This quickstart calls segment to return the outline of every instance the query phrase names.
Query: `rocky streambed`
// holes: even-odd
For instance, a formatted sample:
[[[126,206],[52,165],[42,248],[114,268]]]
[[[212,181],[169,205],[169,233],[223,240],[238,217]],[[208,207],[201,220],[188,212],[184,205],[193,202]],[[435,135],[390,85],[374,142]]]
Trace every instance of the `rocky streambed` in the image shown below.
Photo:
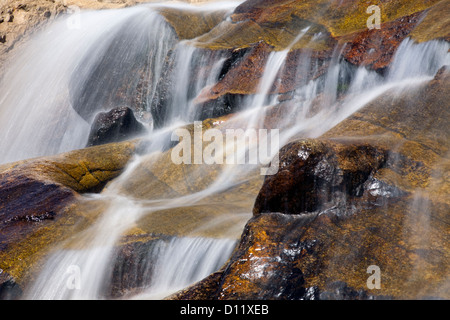
[[[102,262],[99,291],[93,298],[127,298],[146,293],[156,264],[147,254],[162,244],[187,237],[230,240],[221,250],[233,248],[212,271],[159,299],[449,299],[449,288],[449,119],[448,18],[449,1],[382,1],[380,28],[367,29],[367,5],[357,1],[266,1],[250,0],[231,6],[203,8],[163,4],[150,7],[168,24],[170,39],[163,51],[139,46],[152,53],[163,52],[160,73],[153,72],[160,60],[151,61],[140,51],[135,51],[123,74],[113,73],[119,84],[100,96],[97,85],[113,76],[107,70],[119,70],[121,58],[113,54],[133,33],[132,28],[119,34],[87,79],[67,93],[69,105],[91,127],[90,138],[78,149],[52,155],[44,155],[0,164],[0,295],[1,299],[38,298],[39,289],[29,293],[46,277],[53,252],[84,252],[101,245],[93,235],[109,229],[110,249]],[[171,137],[175,128],[185,127],[194,138],[196,125],[204,132],[213,128],[226,135],[227,129],[279,129],[283,136],[277,157],[278,169],[274,175],[261,176],[259,167],[210,164],[175,164],[171,155],[177,144]],[[1,8],[0,31],[2,68],[6,68],[31,35],[60,15],[64,17],[70,7],[111,10],[137,3],[68,1],[64,3],[41,1],[6,1]],[[192,149],[206,147],[209,143],[192,139]],[[0,106],[0,117],[9,117],[5,99]],[[108,216],[117,218],[117,222],[107,221]]]

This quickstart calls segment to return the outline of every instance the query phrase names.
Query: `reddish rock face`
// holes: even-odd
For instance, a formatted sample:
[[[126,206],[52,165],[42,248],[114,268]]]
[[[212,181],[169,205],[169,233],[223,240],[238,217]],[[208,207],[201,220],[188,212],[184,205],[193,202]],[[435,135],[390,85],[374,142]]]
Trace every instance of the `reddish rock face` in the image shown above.
[[[232,103],[235,97],[239,97],[250,96],[259,93],[261,81],[269,61],[269,57],[273,52],[273,48],[262,41],[250,49],[236,49],[245,53],[237,59],[233,61],[230,67],[221,79],[215,84],[209,87],[205,87],[195,100],[199,108],[207,109],[209,105],[214,104],[221,100],[226,99]],[[309,49],[297,49],[289,52],[286,57],[284,64],[276,76],[276,80],[269,90],[268,94],[273,94],[284,95],[279,100],[289,100],[289,96],[296,88],[312,79],[316,79],[325,73],[332,55],[332,51],[316,51]],[[238,107],[234,106],[230,110],[238,110]]]
[[[245,94],[254,93],[257,91],[258,81],[262,76],[265,68],[265,63],[271,51],[271,47],[263,42],[260,42],[242,57],[234,61],[233,65],[221,80],[212,87],[205,88],[196,99],[197,104],[210,100],[214,100],[225,94]]]
[[[349,62],[358,66],[366,66],[374,70],[381,70],[388,67],[397,49],[403,40],[408,36],[418,23],[425,13],[419,12],[393,21],[382,24],[380,29],[368,29],[358,33],[354,34],[353,39],[345,43],[345,47],[343,53],[344,58]]]

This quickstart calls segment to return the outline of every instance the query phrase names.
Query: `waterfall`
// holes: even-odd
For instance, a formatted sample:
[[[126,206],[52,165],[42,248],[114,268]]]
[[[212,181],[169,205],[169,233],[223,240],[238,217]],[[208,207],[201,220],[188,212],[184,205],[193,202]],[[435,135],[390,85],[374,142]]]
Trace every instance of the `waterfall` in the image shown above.
[[[173,86],[169,88],[162,87],[163,96],[158,96],[156,93],[153,103],[157,109],[161,100],[165,101],[163,106],[164,110],[160,111],[165,124],[169,126],[175,123],[189,123],[193,122],[200,112],[196,107],[195,99],[201,91],[204,88],[215,83],[219,77],[222,66],[226,58],[225,53],[212,51],[206,53],[202,50],[190,45],[190,41],[181,41],[176,46],[171,57],[172,65],[169,73],[165,82],[161,83],[161,86],[165,86],[167,82]],[[165,91],[171,90],[168,94]]]
[[[145,261],[153,264],[152,272],[148,276],[148,289],[133,298],[135,299],[160,299],[166,296],[202,279],[206,276],[222,267],[230,255],[236,244],[236,240],[228,239],[188,238],[175,238],[168,242],[160,241],[153,247]]]
[[[172,29],[147,5],[125,9],[82,13],[82,28],[73,30],[67,27],[67,18],[60,19],[33,40],[13,62],[0,86],[0,149],[8,151],[0,155],[0,163],[56,153],[84,147],[89,133],[90,123],[97,112],[115,107],[111,93],[124,90],[124,99],[120,100],[121,105],[133,104],[130,98],[142,84],[146,92],[135,108],[135,112],[148,113],[150,106],[157,108],[164,99],[164,127],[154,129],[149,135],[151,146],[131,161],[123,173],[100,194],[82,196],[87,201],[94,199],[108,203],[108,207],[93,224],[72,238],[69,243],[63,243],[53,249],[32,286],[27,288],[25,297],[31,299],[103,299],[107,297],[105,290],[111,280],[111,267],[117,260],[116,250],[123,235],[141,219],[161,211],[205,205],[212,203],[222,206],[230,205],[231,209],[215,220],[204,221],[196,227],[201,230],[238,216],[238,222],[229,234],[212,237],[189,235],[175,235],[169,240],[157,240],[147,252],[142,268],[147,270],[140,291],[128,298],[160,299],[219,270],[229,257],[246,222],[251,215],[251,206],[233,207],[222,194],[250,180],[257,166],[223,166],[216,175],[203,189],[184,195],[161,197],[154,199],[137,199],[125,192],[127,179],[139,174],[139,169],[153,157],[157,158],[168,135],[179,125],[193,122],[199,114],[195,100],[203,90],[217,82],[228,55],[224,52],[214,52],[194,47],[189,40],[176,42]],[[310,80],[295,88],[293,99],[297,112],[287,115],[278,125],[280,132],[280,148],[295,136],[307,138],[318,137],[382,94],[392,89],[401,90],[429,80],[442,65],[449,64],[449,43],[439,41],[417,44],[408,38],[401,44],[386,77],[362,67],[355,68],[341,58],[341,48],[337,48],[325,74]],[[277,95],[270,97],[269,91],[277,77],[281,72],[291,48],[310,28],[301,30],[290,46],[284,50],[270,54],[258,87],[260,91],[245,103],[243,111],[231,116],[231,121],[245,123],[244,130],[256,127],[263,122],[267,109],[277,103]],[[168,81],[162,82],[165,59],[170,55]],[[316,110],[312,110],[314,101],[322,94],[326,97]],[[342,99],[338,99],[344,78],[346,82],[346,94]],[[127,77],[137,69],[147,71],[137,77]],[[317,63],[310,56],[303,56],[312,64]],[[237,156],[246,157],[249,148]],[[278,150],[271,150],[269,158],[277,154]],[[203,164],[198,170],[206,170],[207,165]],[[169,92],[167,97],[160,96]]]
[[[122,181],[126,181],[142,160],[138,157],[130,164],[126,172],[118,178],[105,194],[97,195],[91,195],[92,199],[102,199],[108,201],[109,207],[93,225],[76,236],[75,245],[73,239],[55,250],[48,258],[43,270],[32,287],[27,290],[25,299],[48,299],[53,300],[64,299],[101,299],[105,297],[104,289],[108,282],[110,267],[116,258],[114,250],[123,233],[132,227],[142,217],[156,211],[197,204],[203,199],[215,191],[206,191],[175,199],[161,199],[153,201],[136,201],[120,195],[117,188]],[[175,238],[170,242],[159,241],[150,252],[146,261],[156,266],[152,274],[148,278],[149,283],[145,283],[149,288],[145,295],[148,298],[162,297],[203,278],[220,268],[229,256],[236,243],[234,238],[212,239],[192,238]],[[73,280],[71,272],[79,272],[79,279]],[[76,285],[71,285],[74,280],[78,281]],[[72,246],[69,250],[65,246]]]
[[[173,32],[161,17],[147,5],[118,10],[90,11],[80,13],[78,26],[74,26],[70,16],[60,18],[31,40],[11,61],[6,72],[2,77],[0,88],[0,163],[4,163],[46,155],[50,155],[84,147],[88,139],[91,122],[97,112],[111,109],[118,106],[133,106],[132,100],[138,95],[138,87],[143,86],[151,94],[142,98],[142,106],[137,106],[141,112],[146,111],[145,100],[150,99],[160,73],[165,57],[174,40]],[[135,74],[139,69],[152,70],[140,76]],[[116,94],[120,94],[122,89],[123,100],[117,99]]]
[[[423,43],[416,43],[409,38],[406,38],[399,47],[395,55],[393,63],[389,71],[388,79],[391,81],[400,81],[404,79],[422,77],[426,76],[431,77],[435,75],[439,68],[445,65],[450,65],[450,55],[448,54],[449,46],[448,42],[442,41],[431,41]]]

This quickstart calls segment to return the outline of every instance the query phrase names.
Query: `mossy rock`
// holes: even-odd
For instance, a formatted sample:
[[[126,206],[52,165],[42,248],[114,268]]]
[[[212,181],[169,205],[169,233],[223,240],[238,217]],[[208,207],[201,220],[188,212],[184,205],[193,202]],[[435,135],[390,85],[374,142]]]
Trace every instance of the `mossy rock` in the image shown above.
[[[168,7],[157,7],[156,9],[172,27],[180,40],[187,40],[196,38],[208,32],[215,27],[225,19],[227,12],[226,10],[212,11],[204,10],[200,8],[194,9],[179,8],[167,6]]]
[[[135,140],[77,150],[58,155],[27,160],[9,164],[2,165],[0,169],[0,193],[3,200],[0,206],[1,229],[0,246],[0,268],[9,274],[21,288],[31,279],[31,270],[40,265],[41,259],[51,247],[83,229],[94,221],[104,208],[103,203],[97,201],[84,199],[80,194],[89,192],[100,191],[108,181],[118,176],[136,151],[139,142]]]
[[[428,9],[424,18],[420,23],[411,33],[411,38],[417,42],[424,42],[435,39],[442,39],[450,42],[450,3],[444,0],[437,3]]]
[[[196,39],[196,45],[212,49],[241,48],[263,41],[277,50],[283,50],[294,40],[301,30],[307,26],[311,26],[306,35],[294,45],[292,49],[308,48],[320,51],[329,49],[333,47],[336,39],[367,29],[367,21],[371,14],[366,9],[374,3],[370,1],[358,1],[354,0],[338,1],[323,0],[319,1],[292,1],[288,0],[272,1],[249,0],[236,7],[230,21],[219,24],[208,33]],[[443,7],[448,7],[445,1],[433,0],[423,2],[391,0],[379,3],[382,24],[386,23],[417,13],[433,8],[429,11],[433,14]],[[311,41],[313,35],[322,32],[322,37],[317,41]],[[429,32],[427,40],[435,39],[436,35]],[[440,26],[441,33],[446,28]],[[431,7],[439,3],[438,8]],[[438,25],[446,25],[443,21]],[[417,31],[418,34],[423,32]]]

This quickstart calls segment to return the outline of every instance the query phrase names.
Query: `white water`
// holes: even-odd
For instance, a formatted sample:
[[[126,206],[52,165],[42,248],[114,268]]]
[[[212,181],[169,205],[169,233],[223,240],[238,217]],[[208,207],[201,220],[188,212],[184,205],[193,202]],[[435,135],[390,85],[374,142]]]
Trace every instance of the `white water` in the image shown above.
[[[149,278],[149,282],[148,289],[133,298],[136,299],[161,299],[202,279],[206,276],[222,267],[232,252],[236,244],[236,240],[230,239],[187,238],[174,238],[169,242],[159,241],[156,246],[152,249],[147,259],[149,261],[155,265],[152,273]]]
[[[219,76],[225,57],[224,53],[212,51],[206,54],[200,49],[191,46],[189,41],[183,41],[178,43],[173,53],[174,67],[170,75],[173,83],[173,88],[170,95],[169,95],[165,112],[166,125],[172,125],[178,122],[192,123],[199,112],[196,108],[195,99],[202,89],[215,83]]]
[[[158,79],[162,64],[173,39],[173,33],[160,17],[146,5],[127,9],[82,12],[79,17],[80,24],[74,26],[69,17],[59,19],[40,33],[22,48],[20,54],[14,56],[0,84],[0,164],[33,157],[54,154],[85,147],[90,129],[90,121],[97,111],[112,109],[111,95],[126,83],[133,89],[138,83],[130,83],[130,75],[136,77],[132,72],[137,64],[148,63],[153,71],[153,77]],[[84,120],[74,109],[78,103],[83,108],[90,107],[94,110],[83,111]],[[157,82],[146,79],[151,82],[150,92]],[[111,47],[120,42],[120,47]],[[144,51],[148,56],[142,57]],[[147,72],[150,78],[152,72]]]
[[[65,21],[60,21],[48,29],[54,34],[43,34],[33,42],[14,66],[4,79],[12,79],[11,83],[1,85],[0,126],[3,130],[0,148],[8,151],[0,158],[2,162],[78,148],[84,146],[90,126],[72,111],[68,90],[74,70],[84,70],[77,76],[81,84],[89,76],[90,66],[97,66],[97,58],[107,46],[112,36],[111,30],[124,26],[128,19],[145,11],[149,18],[142,30],[152,30],[152,25],[157,24],[158,46],[172,36],[158,19],[146,6],[131,9],[84,14],[86,30],[72,30],[60,33],[55,30],[64,29]],[[94,197],[107,201],[110,205],[95,224],[77,236],[76,246],[68,249],[63,245],[51,254],[33,286],[27,290],[26,299],[102,299],[108,279],[108,268],[114,261],[114,250],[122,235],[144,216],[160,210],[193,206],[241,183],[242,175],[255,167],[227,166],[208,187],[198,192],[177,198],[140,201],[123,195],[117,186],[134,173],[145,157],[137,157],[120,177],[102,194]],[[406,39],[399,49],[387,79],[363,68],[351,71],[346,63],[341,61],[337,51],[326,76],[305,83],[295,91],[295,97],[299,110],[292,126],[292,115],[286,114],[286,123],[281,123],[280,147],[295,135],[306,137],[318,137],[377,97],[392,89],[401,90],[430,79],[441,65],[449,64],[448,44],[438,41],[417,45]],[[229,256],[235,244],[235,238],[221,239],[184,237],[158,243],[146,258],[156,262],[156,266],[148,280],[147,289],[133,298],[161,298],[202,278],[221,267]],[[173,95],[168,116],[170,125],[192,121],[196,115],[194,100],[201,90],[216,81],[225,57],[220,54],[203,55],[201,51],[190,46],[189,41],[177,44],[174,52],[175,66]],[[268,93],[283,65],[289,50],[285,50],[270,56],[260,84],[260,93],[251,99],[246,111],[236,115],[234,119],[245,119],[249,129],[264,118]],[[339,84],[345,74],[352,74],[345,100],[338,102]],[[314,115],[309,114],[313,101],[320,94],[326,94],[325,101]],[[161,46],[156,52],[155,67],[165,56],[168,46]],[[20,64],[21,59],[31,59],[32,68],[25,70]],[[73,270],[79,270],[79,288],[73,286]],[[28,77],[36,78],[35,88],[29,86]],[[159,132],[153,132],[152,137],[157,141]],[[208,74],[204,71],[207,66],[211,67]],[[52,54],[43,48],[52,48]],[[49,64],[49,55],[55,58]],[[16,123],[23,123],[23,127],[17,127]],[[153,80],[151,92],[156,87]],[[272,156],[279,150],[272,150]],[[78,66],[83,60],[83,68]],[[207,228],[206,224],[197,228]],[[209,76],[201,77],[202,72]],[[242,224],[237,229],[242,230]]]
[[[175,199],[164,199],[152,201],[137,201],[120,195],[117,188],[132,175],[136,167],[142,162],[139,157],[132,162],[124,173],[101,195],[90,195],[94,199],[101,199],[109,201],[109,207],[93,225],[76,236],[76,240],[73,246],[74,239],[70,239],[68,245],[75,248],[68,249],[63,246],[58,248],[48,257],[42,272],[32,287],[28,289],[25,295],[25,299],[34,299],[53,300],[68,299],[85,300],[102,299],[105,295],[104,289],[109,278],[108,269],[115,261],[114,250],[123,233],[134,226],[144,216],[156,211],[195,205],[210,194],[202,192]],[[219,269],[229,256],[236,243],[236,239],[211,239],[210,238],[175,238],[168,244],[163,241],[159,242],[149,254],[148,263],[156,264],[155,272],[147,279],[151,280],[148,291],[144,293],[144,298],[149,299],[161,298],[205,277],[211,273]],[[73,270],[79,271],[79,279],[74,279]]]

